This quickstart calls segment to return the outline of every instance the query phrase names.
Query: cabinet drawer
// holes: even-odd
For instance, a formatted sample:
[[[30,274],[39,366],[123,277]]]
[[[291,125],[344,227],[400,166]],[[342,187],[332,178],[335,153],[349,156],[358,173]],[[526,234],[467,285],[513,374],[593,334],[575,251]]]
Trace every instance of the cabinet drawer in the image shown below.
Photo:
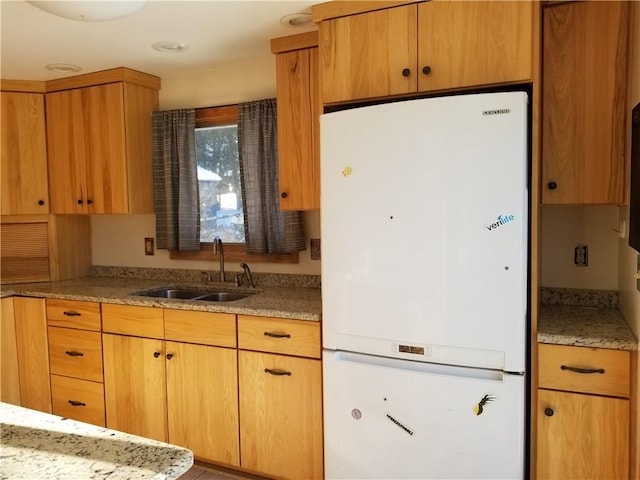
[[[101,333],[97,332],[55,327],[48,327],[50,369],[51,373],[61,375],[99,382],[103,382]]]
[[[49,326],[75,328],[89,330],[100,331],[101,327],[100,312],[100,304],[96,302],[73,301],[54,299],[46,299],[47,322]]]
[[[150,307],[133,306],[110,304],[102,304],[103,332],[145,337],[160,339],[164,339],[164,330],[163,309]]]
[[[234,314],[216,313],[181,310],[164,309],[164,314],[165,336],[167,340],[200,344],[235,348],[237,343],[236,340],[236,318]]]
[[[630,389],[630,355],[629,351],[557,345],[539,344],[539,387],[551,389],[623,397],[629,397]]]
[[[53,406],[53,414],[105,427],[105,420],[104,389],[101,383],[55,375],[51,375],[52,402]]]
[[[252,350],[316,358],[320,358],[321,354],[320,333],[320,323],[316,322],[265,317],[238,315],[238,348]]]

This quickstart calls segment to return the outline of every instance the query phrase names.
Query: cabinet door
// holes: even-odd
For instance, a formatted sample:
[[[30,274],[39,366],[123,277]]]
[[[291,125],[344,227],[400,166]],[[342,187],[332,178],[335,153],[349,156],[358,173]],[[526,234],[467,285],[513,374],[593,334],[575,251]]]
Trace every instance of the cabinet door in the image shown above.
[[[49,208],[44,101],[44,94],[34,93],[1,92],[1,174],[1,215],[24,214],[48,214]]]
[[[513,82],[530,81],[532,60],[532,14],[534,5],[530,2],[476,1],[470,2],[450,1],[421,2],[418,7],[418,91],[426,91]]]
[[[307,48],[276,54],[278,129],[278,150],[280,201],[280,210],[310,210],[319,208],[320,169],[319,164],[319,116],[320,110],[318,84],[318,48]]]
[[[104,380],[106,416],[107,427],[113,429],[161,441],[167,441],[166,388],[164,346],[161,340],[107,334],[103,334]]]
[[[49,364],[45,300],[39,298],[13,297],[20,384],[21,406],[45,412],[51,413],[51,393],[49,377]]]
[[[238,406],[237,389],[237,354],[235,349],[197,345],[173,342],[166,342],[167,391],[169,442],[192,450],[195,456],[204,460],[239,466]]]
[[[49,185],[51,204],[51,213],[63,214],[86,213],[87,194],[86,189],[84,117],[84,113],[81,89],[77,89],[50,93],[46,94],[47,128],[47,144],[49,175]]]
[[[569,2],[564,4],[548,6],[544,9],[543,64],[542,165],[542,199],[544,204],[616,204],[624,202],[624,176],[625,134],[624,130],[628,18],[628,2]]]
[[[561,478],[582,479],[627,479],[629,474],[629,400],[540,389],[538,393],[538,421],[537,470],[539,479],[557,479]]]
[[[85,124],[85,152],[88,212],[97,214],[104,213],[128,213],[124,121],[124,107],[123,86],[120,82],[105,85],[83,88],[82,92]]]
[[[16,337],[14,307],[13,298],[8,297],[0,299],[1,310],[0,311],[0,388],[0,401],[20,406],[21,404],[17,344]]]
[[[398,7],[323,21],[319,33],[320,77],[322,81],[322,97],[324,103],[329,103],[378,97],[415,92],[417,88],[417,74],[416,70],[417,52],[416,32],[417,26],[417,8],[415,4]]]
[[[240,413],[241,466],[275,476],[296,479],[323,479],[322,393],[321,388],[321,361],[240,350],[238,354]]]

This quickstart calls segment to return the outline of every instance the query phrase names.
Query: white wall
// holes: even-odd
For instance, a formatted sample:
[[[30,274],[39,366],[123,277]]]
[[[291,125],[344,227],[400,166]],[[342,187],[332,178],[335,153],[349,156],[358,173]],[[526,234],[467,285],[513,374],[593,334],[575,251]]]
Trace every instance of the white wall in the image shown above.
[[[547,206],[541,209],[541,286],[548,287],[617,290],[618,284],[618,235],[615,231],[618,227],[618,207]],[[574,247],[579,244],[586,244],[589,250],[587,267],[574,265]]]
[[[159,97],[161,110],[225,105],[276,97],[275,57],[266,60],[228,65],[202,72],[193,73],[162,79],[162,86]],[[217,263],[197,261],[170,260],[167,251],[157,251],[154,256],[144,256],[144,237],[155,237],[155,215],[94,215],[91,220],[92,226],[92,264],[97,265],[160,268],[171,268],[205,270],[218,270]],[[308,274],[320,275],[320,261],[310,259],[310,249],[307,240],[307,250],[300,253],[300,263],[296,265],[284,264],[251,264],[252,271],[260,272]],[[320,220],[319,211],[305,212],[304,219],[307,238],[320,238]],[[229,269],[233,270],[237,265],[229,262]]]

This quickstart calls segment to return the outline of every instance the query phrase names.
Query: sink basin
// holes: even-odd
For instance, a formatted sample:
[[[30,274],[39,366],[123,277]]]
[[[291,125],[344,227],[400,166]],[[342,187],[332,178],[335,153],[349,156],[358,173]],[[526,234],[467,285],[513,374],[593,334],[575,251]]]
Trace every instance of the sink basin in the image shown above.
[[[186,289],[170,288],[164,288],[160,289],[142,292],[137,293],[136,295],[152,297],[156,297],[174,299],[192,299],[204,295],[206,295],[210,292],[199,290]]]
[[[137,292],[132,295],[140,296],[173,299],[193,300],[211,302],[226,302],[238,300],[245,298],[258,292],[232,292],[216,290],[207,290],[170,287],[172,288],[161,288],[145,291]]]

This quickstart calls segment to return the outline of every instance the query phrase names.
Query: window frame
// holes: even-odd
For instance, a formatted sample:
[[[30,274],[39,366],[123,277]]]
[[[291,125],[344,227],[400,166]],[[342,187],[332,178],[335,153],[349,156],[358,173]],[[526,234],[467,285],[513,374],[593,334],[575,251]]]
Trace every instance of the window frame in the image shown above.
[[[278,254],[251,254],[246,252],[246,245],[243,243],[224,243],[224,249],[225,261],[238,262],[269,263],[299,263],[299,257],[298,252]],[[229,125],[238,123],[238,105],[226,105],[226,106],[195,108],[195,124],[196,128],[205,127]],[[213,246],[212,242],[201,242],[199,251],[188,252],[173,250],[169,250],[169,258],[183,260],[199,260],[212,261],[218,259],[218,255],[213,255]]]

